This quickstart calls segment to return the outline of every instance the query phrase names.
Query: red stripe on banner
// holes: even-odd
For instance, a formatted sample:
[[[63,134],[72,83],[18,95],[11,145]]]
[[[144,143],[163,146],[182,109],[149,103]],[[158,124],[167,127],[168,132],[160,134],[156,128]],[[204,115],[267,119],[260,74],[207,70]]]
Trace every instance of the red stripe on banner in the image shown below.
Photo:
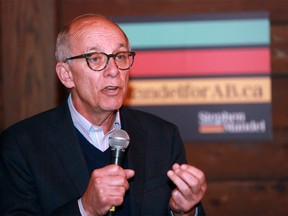
[[[144,51],[137,51],[134,64],[130,73],[132,77],[145,77],[178,76],[201,75],[224,75],[257,74],[266,74],[270,73],[270,52],[269,48],[236,48],[234,49],[224,49],[178,50]]]
[[[199,133],[224,133],[225,130],[223,125],[200,125],[198,129]]]

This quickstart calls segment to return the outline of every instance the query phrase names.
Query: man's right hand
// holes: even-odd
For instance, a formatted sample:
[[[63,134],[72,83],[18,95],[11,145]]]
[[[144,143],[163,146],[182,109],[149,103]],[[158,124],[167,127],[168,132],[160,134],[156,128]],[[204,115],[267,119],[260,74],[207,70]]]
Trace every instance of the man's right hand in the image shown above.
[[[95,169],[92,173],[91,177],[89,181],[88,186],[82,198],[82,204],[84,209],[88,216],[95,216],[95,215],[99,216],[107,214],[107,213],[112,206],[118,206],[122,204],[124,200],[125,193],[129,188],[129,184],[127,180],[134,176],[135,173],[134,170],[128,169],[124,169],[117,165],[109,165],[99,169]]]

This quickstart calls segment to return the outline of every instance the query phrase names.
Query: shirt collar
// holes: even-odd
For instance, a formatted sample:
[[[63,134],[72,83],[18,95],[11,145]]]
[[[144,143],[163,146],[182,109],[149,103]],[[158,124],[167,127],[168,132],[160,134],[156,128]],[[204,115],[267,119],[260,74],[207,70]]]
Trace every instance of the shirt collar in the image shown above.
[[[92,144],[96,147],[98,148],[102,144],[98,142],[103,142],[98,139],[93,139],[94,136],[91,137],[91,133],[103,133],[103,127],[94,125],[78,112],[75,108],[72,101],[72,97],[70,93],[67,102],[68,100],[68,106],[71,114],[72,120],[74,125],[85,138]],[[116,113],[116,117],[111,129],[106,135],[102,134],[103,139],[107,139],[107,135],[110,135],[112,131],[116,130],[121,128],[120,115],[119,109]],[[107,146],[103,148],[106,150]],[[103,151],[102,147],[99,148],[102,149]]]

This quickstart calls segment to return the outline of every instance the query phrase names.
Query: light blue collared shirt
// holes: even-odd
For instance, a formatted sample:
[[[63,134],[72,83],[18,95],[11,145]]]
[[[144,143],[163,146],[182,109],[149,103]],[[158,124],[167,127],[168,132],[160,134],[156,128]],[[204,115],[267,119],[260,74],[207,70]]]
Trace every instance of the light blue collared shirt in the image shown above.
[[[68,104],[72,119],[74,125],[79,131],[92,145],[98,149],[103,152],[107,150],[109,147],[109,137],[112,132],[117,129],[121,128],[119,109],[116,113],[116,117],[113,125],[112,126],[110,131],[106,134],[104,134],[104,131],[102,126],[98,126],[94,125],[81,115],[75,108],[72,101],[72,98],[71,93],[68,98]]]

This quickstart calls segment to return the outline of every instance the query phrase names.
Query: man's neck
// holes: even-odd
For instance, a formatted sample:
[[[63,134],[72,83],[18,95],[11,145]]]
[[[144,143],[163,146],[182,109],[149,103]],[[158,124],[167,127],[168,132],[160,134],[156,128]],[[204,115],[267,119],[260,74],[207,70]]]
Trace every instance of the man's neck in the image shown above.
[[[110,131],[111,128],[113,123],[114,123],[116,116],[116,112],[109,112],[111,113],[106,113],[106,115],[101,114],[101,118],[97,117],[95,118],[97,119],[92,120],[92,122],[94,125],[103,127],[104,133],[105,134]]]

